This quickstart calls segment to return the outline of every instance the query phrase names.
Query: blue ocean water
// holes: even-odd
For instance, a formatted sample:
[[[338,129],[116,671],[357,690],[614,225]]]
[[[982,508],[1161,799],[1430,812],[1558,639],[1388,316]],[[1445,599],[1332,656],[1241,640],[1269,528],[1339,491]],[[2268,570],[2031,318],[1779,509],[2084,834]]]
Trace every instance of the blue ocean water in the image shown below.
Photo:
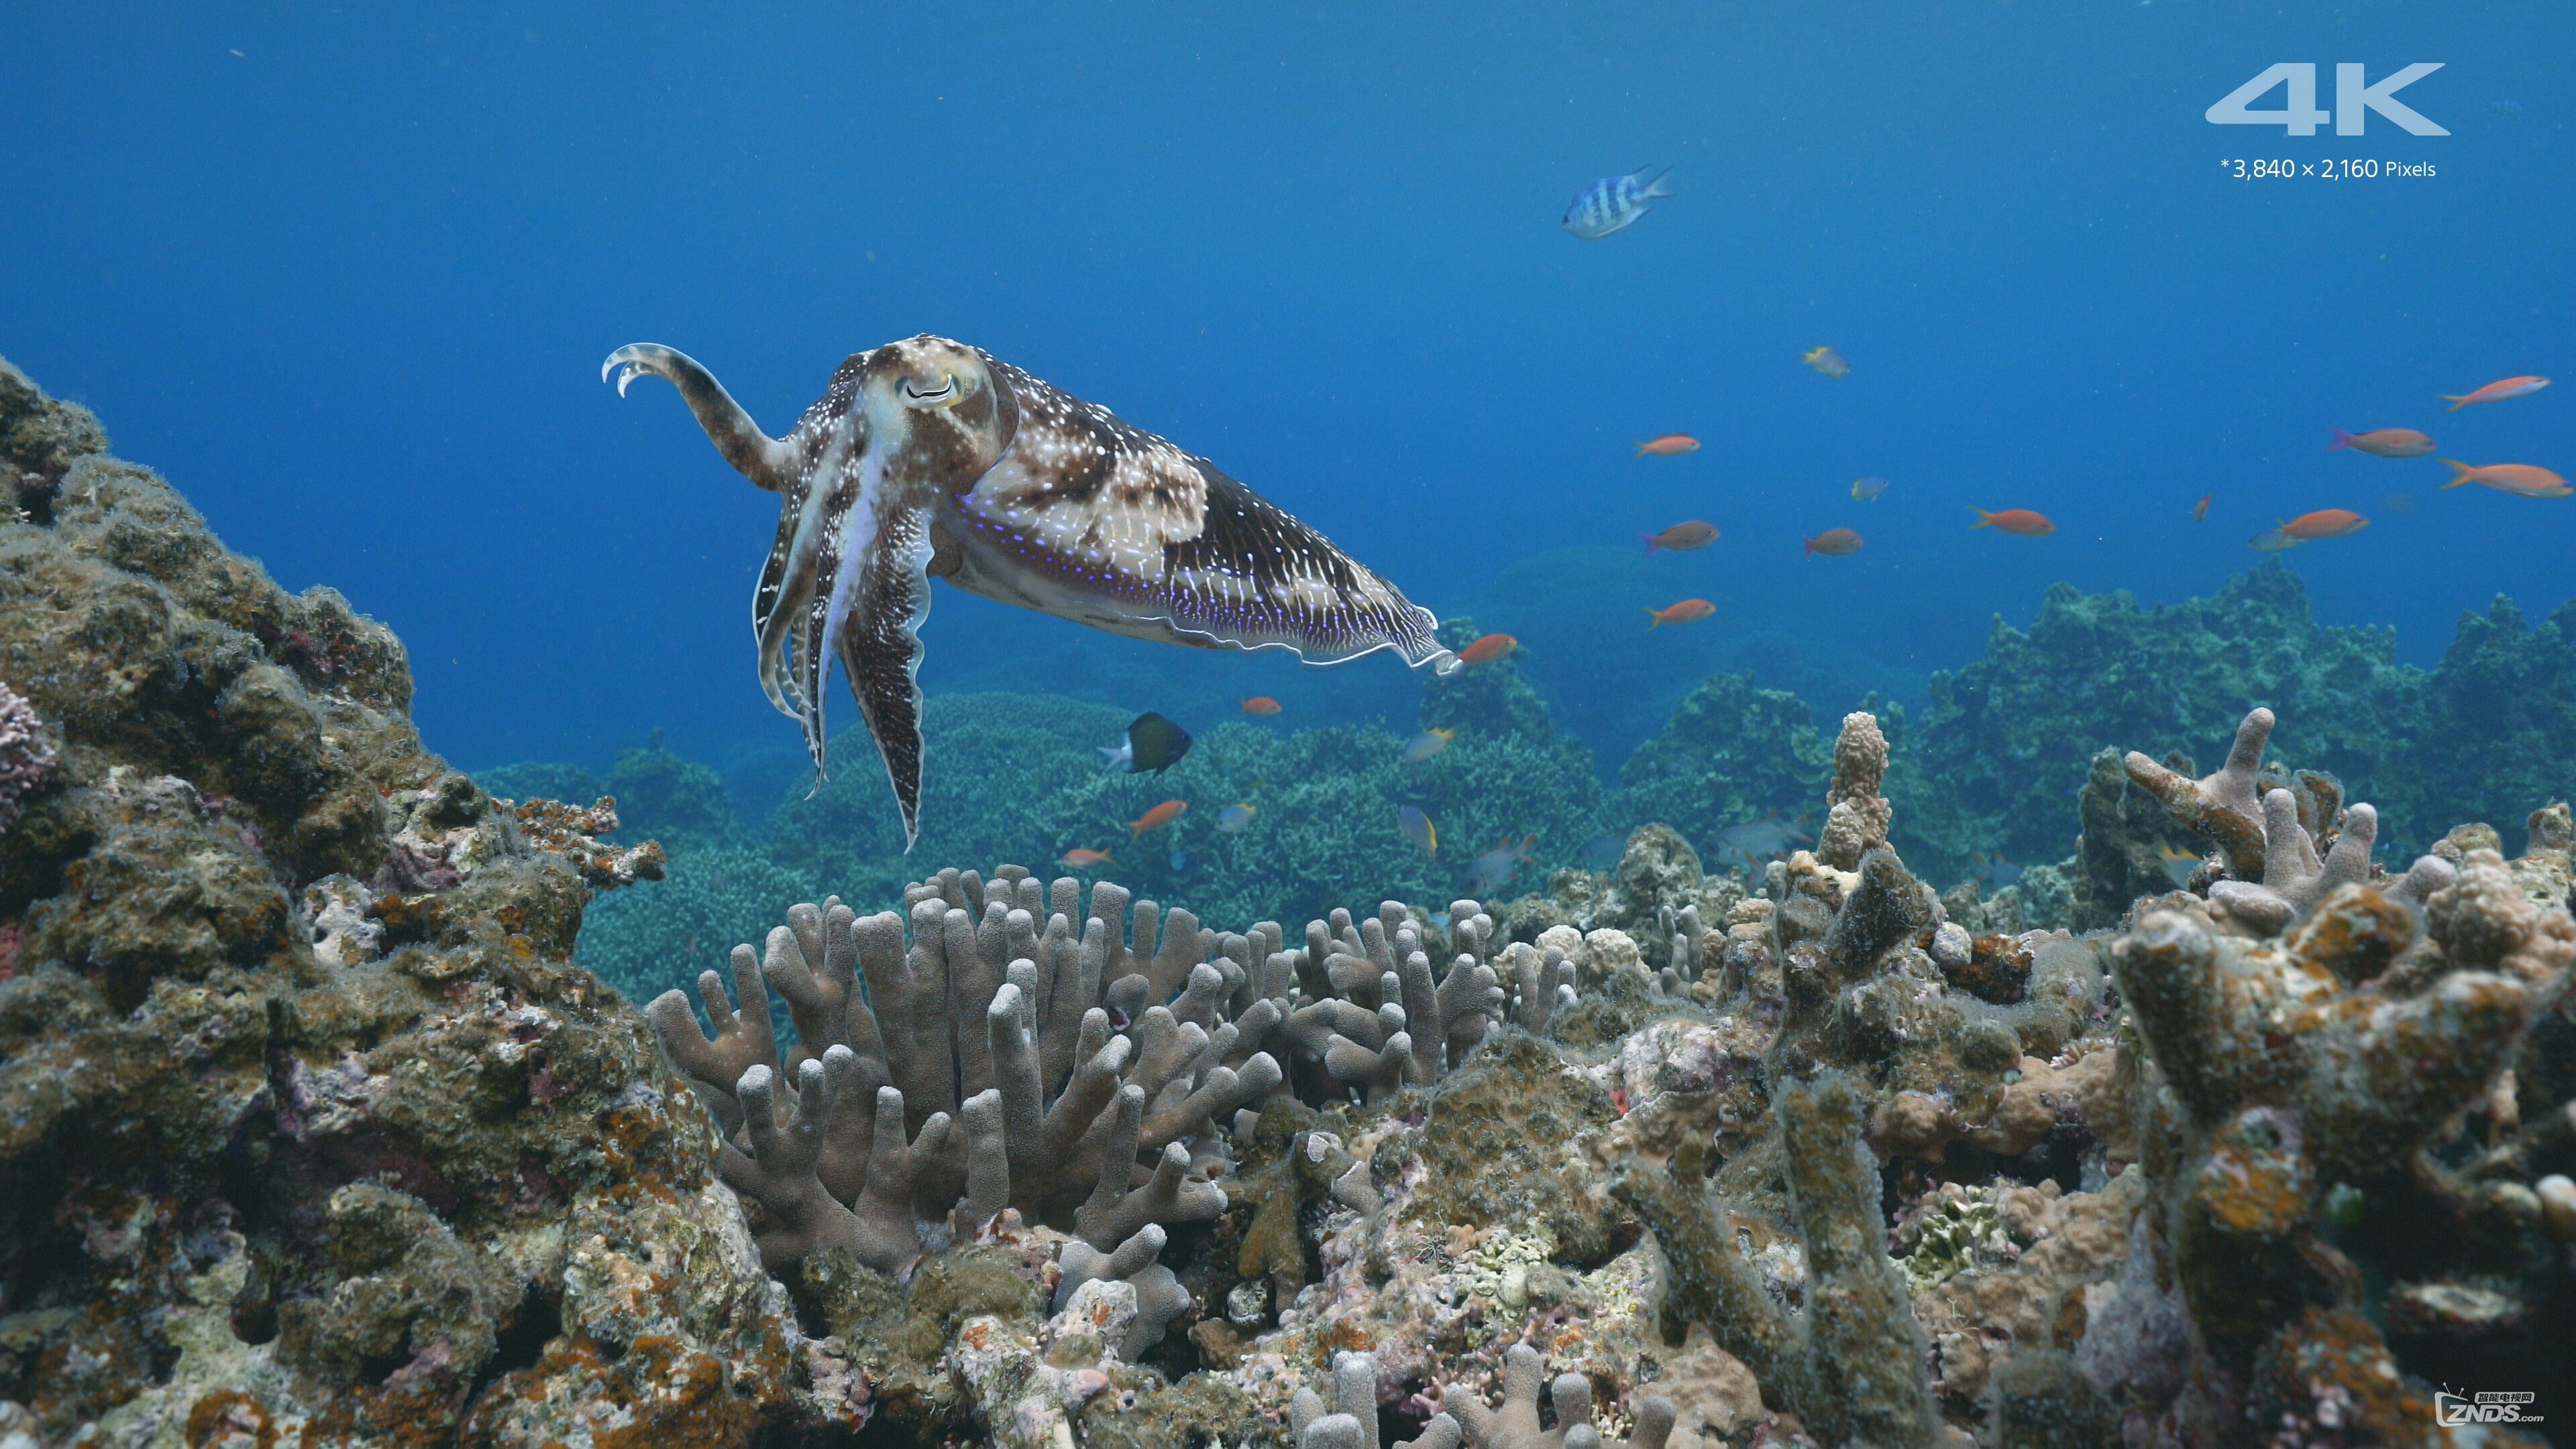
[[[2329,428],[2420,427],[2469,462],[2576,463],[2576,386],[2448,415],[2438,397],[2518,373],[2569,376],[2575,159],[2565,78],[2576,13],[2556,3],[1752,3],[1709,6],[904,7],[78,6],[15,14],[0,53],[0,353],[107,418],[120,452],[172,475],[225,538],[293,587],[331,583],[409,643],[427,740],[458,763],[606,758],[658,726],[685,755],[793,773],[800,747],[754,686],[747,606],[776,505],[725,467],[665,386],[603,387],[598,360],[626,341],[666,342],[699,357],[773,431],[785,429],[847,353],[924,330],[967,340],[1219,462],[1432,607],[1523,638],[1523,667],[1608,770],[1714,667],[1750,667],[1834,710],[1872,688],[1900,700],[1979,651],[1995,615],[2026,623],[2051,582],[2180,600],[2253,563],[2248,536],[2311,508],[2359,510],[2369,529],[2287,554],[2326,621],[2395,625],[2406,659],[2434,659],[2460,613],[2507,591],[2536,613],[2576,591],[2576,504],[2440,488],[2442,465],[2325,452]],[[1128,642],[940,588],[928,629],[927,688],[1049,690],[1210,723],[1266,692],[1297,722],[1411,717],[1414,682],[1386,655],[1333,670]],[[2375,113],[2360,137],[2209,124],[2207,107],[2276,62],[2337,66],[2443,65],[2402,97],[2451,134],[2412,137]],[[1633,227],[1591,243],[1557,225],[1585,183],[1653,164],[1674,192]],[[2233,158],[2380,163],[2376,179],[2235,178]],[[1705,552],[1640,558],[1633,535],[1697,516],[1725,533]],[[1970,532],[1970,506],[2047,512],[2052,538]],[[1646,633],[1638,609],[1697,595],[1719,606],[1707,623]],[[1843,525],[1868,539],[1850,558],[1802,558],[1800,538]],[[1635,459],[1631,441],[1675,430],[1704,440],[1695,455]],[[1798,360],[1823,344],[1853,365],[1831,381]],[[1874,502],[1849,497],[1861,474],[1893,480]]]

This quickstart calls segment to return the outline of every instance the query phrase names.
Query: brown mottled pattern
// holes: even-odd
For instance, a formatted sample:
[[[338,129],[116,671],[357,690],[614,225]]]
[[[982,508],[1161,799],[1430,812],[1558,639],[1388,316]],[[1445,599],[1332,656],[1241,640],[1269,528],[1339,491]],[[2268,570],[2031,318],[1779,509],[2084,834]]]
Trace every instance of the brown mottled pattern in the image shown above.
[[[1001,362],[988,363],[1018,400],[1019,426],[1000,462],[955,497],[957,528],[1059,586],[1113,605],[1130,619],[1168,624],[1179,641],[1209,647],[1288,647],[1325,663],[1392,646],[1417,665],[1439,653],[1430,616],[1318,533],[1207,462]]]

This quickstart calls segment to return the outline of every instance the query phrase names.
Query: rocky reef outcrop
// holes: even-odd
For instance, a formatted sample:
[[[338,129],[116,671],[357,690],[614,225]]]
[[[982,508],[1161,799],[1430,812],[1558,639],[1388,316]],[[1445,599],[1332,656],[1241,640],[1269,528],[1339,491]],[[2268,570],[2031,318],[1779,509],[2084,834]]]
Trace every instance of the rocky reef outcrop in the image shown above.
[[[601,883],[651,869],[652,853],[597,843],[614,814],[576,811],[525,821],[423,749],[407,717],[411,678],[400,643],[327,588],[290,596],[221,545],[167,483],[109,455],[97,424],[0,363],[0,675],[15,700],[13,819],[0,824],[0,1442],[79,1445],[743,1442],[778,1415],[857,1425],[868,1405],[815,1360],[715,1171],[715,1141],[642,1017],[569,957],[588,897]]]

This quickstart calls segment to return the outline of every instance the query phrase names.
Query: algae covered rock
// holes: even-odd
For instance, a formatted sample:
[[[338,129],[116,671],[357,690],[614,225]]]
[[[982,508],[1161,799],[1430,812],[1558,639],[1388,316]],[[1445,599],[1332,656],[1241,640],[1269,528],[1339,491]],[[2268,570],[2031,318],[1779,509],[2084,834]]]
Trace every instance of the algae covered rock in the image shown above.
[[[59,770],[0,837],[0,1181],[0,1401],[34,1442],[197,1443],[223,1430],[249,1443],[575,1442],[615,1427],[677,1443],[738,1444],[795,1396],[797,1326],[714,1174],[714,1145],[638,1014],[567,958],[590,891],[581,872],[422,747],[405,713],[412,688],[400,643],[328,589],[291,597],[219,543],[168,484],[112,457],[85,415],[49,402],[0,363],[0,438],[15,515],[0,530],[0,679],[32,706]]]
[[[1430,1181],[1415,1201],[1417,1210],[1444,1225],[1480,1227],[1507,1226],[1516,1232],[1545,1234],[1563,1261],[1591,1264],[1609,1257],[1626,1217],[1605,1196],[1573,1147],[1578,1136],[1607,1127],[1617,1115],[1609,1093],[1535,1038],[1507,1033],[1446,1079],[1425,1104],[1426,1124],[1415,1146]]]

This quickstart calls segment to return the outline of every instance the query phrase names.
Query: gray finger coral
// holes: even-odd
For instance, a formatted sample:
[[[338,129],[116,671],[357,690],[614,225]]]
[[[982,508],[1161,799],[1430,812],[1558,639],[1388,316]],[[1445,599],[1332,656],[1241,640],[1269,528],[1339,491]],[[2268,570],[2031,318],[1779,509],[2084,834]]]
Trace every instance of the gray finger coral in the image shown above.
[[[1568,1372],[1547,1381],[1547,1397],[1555,1426],[1543,1430],[1540,1413],[1541,1355],[1529,1346],[1515,1344],[1505,1353],[1503,1403],[1491,1408],[1472,1394],[1459,1396],[1457,1408],[1470,1442],[1478,1449],[1663,1449],[1677,1421],[1674,1403],[1658,1395],[1640,1393],[1634,1401],[1633,1433],[1625,1439],[1605,1439],[1594,1423],[1593,1385],[1585,1375]]]
[[[974,1230],[1011,1207],[1026,1221],[1067,1227],[1098,1251],[1117,1254],[1147,1225],[1204,1220],[1224,1210],[1223,1191],[1196,1174],[1186,1140],[1282,1080],[1274,1058],[1254,1051],[1238,1069],[1222,1062],[1240,1032],[1219,1014],[1235,983],[1201,958],[1216,942],[1188,913],[1138,903],[1132,949],[1125,891],[1098,885],[1083,913],[1078,882],[1059,879],[1051,896],[1023,871],[1006,867],[988,884],[972,874],[936,876],[915,888],[909,927],[892,911],[863,918],[836,900],[795,907],[756,962],[748,945],[734,952],[738,1012],[713,971],[699,982],[714,1034],[704,1035],[679,992],[658,997],[649,1011],[673,1060],[696,1081],[729,1138],[722,1162],[727,1178],[759,1209],[762,1250],[776,1272],[818,1247],[841,1246],[871,1268],[901,1277],[943,1235]],[[793,1089],[779,1079],[767,997],[776,989],[797,1029]]]
[[[1335,1087],[1374,1102],[1405,1086],[1427,1086],[1480,1045],[1504,1003],[1496,971],[1484,958],[1493,945],[1494,923],[1472,899],[1451,904],[1453,953],[1448,969],[1435,980],[1420,931],[1401,902],[1385,902],[1378,915],[1354,924],[1347,911],[1308,925],[1306,949],[1293,963],[1314,997],[1287,1014],[1284,1031],[1302,1059],[1318,1063]]]
[[[1379,1368],[1376,1356],[1365,1352],[1346,1351],[1336,1354],[1327,1383],[1331,1391],[1330,1400],[1310,1388],[1299,1390],[1291,1402],[1290,1423],[1295,1449],[1379,1449]],[[1391,1445],[1389,1449],[1456,1449],[1460,1438],[1459,1422],[1444,1412],[1430,1417],[1420,1436]]]

